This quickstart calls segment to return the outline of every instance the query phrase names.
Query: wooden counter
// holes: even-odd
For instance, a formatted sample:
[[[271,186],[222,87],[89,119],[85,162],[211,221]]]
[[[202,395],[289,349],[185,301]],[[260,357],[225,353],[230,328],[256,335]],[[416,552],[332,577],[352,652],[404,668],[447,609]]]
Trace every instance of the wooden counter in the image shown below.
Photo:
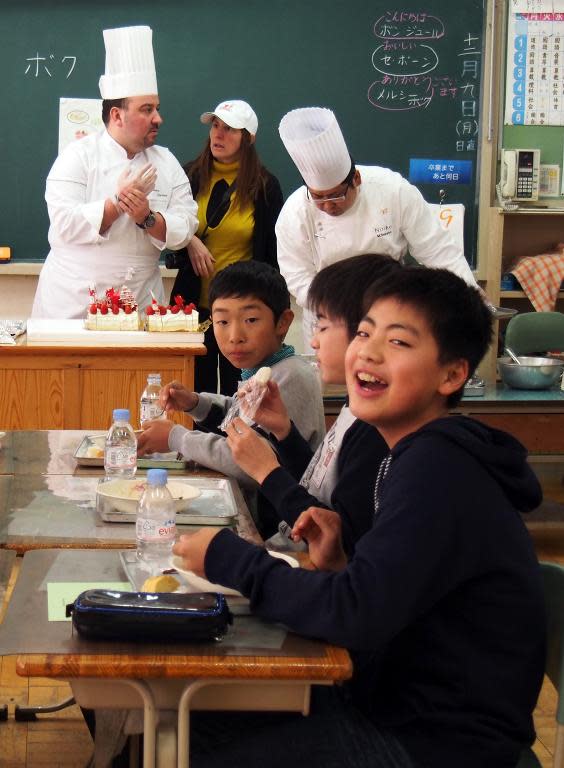
[[[127,347],[123,346],[79,347],[64,345],[45,346],[28,344],[24,338],[15,345],[0,347],[0,430],[29,429],[107,429],[111,421],[112,410],[119,407],[130,409],[132,422],[137,427],[140,396],[146,384],[148,373],[161,373],[163,384],[176,378],[192,389],[194,380],[194,356],[205,354],[206,350],[203,344],[171,346],[165,345]],[[175,420],[188,424],[187,417],[179,416]]]

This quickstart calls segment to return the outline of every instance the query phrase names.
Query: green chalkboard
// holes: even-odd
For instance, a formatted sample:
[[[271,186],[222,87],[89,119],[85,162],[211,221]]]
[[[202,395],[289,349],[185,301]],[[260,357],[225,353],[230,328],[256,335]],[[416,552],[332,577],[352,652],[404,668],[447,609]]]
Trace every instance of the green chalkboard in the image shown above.
[[[249,100],[259,116],[258,149],[265,164],[280,178],[286,196],[299,184],[299,178],[278,137],[277,126],[285,111],[300,106],[325,105],[335,110],[356,163],[386,165],[409,177],[410,158],[422,158],[447,167],[454,161],[466,161],[469,174],[463,183],[436,179],[431,183],[417,183],[428,201],[439,202],[438,188],[445,189],[448,202],[464,202],[466,256],[475,265],[478,132],[485,0],[429,0],[403,5],[394,0],[216,0],[212,3],[190,0],[79,0],[4,0],[1,14],[2,42],[0,53],[4,115],[0,159],[0,207],[2,214],[0,245],[11,245],[15,260],[43,260],[48,252],[48,220],[44,198],[45,178],[57,154],[59,101],[62,97],[99,98],[98,81],[104,65],[103,28],[144,23],[152,27],[162,113],[165,122],[158,139],[183,162],[195,155],[204,142],[205,130],[197,117],[227,97]]]

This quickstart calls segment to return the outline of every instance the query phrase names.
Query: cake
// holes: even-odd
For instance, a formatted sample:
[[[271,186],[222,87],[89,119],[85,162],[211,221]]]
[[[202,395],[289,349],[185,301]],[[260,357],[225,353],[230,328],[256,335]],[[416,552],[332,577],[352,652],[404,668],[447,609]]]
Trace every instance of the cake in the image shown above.
[[[113,288],[107,289],[103,299],[98,298],[94,289],[90,289],[90,302],[84,326],[89,330],[102,331],[135,331],[139,330],[140,321],[137,303],[130,289],[124,285],[118,292]]]
[[[153,332],[159,332],[182,331],[194,332],[198,331],[199,323],[199,314],[196,307],[193,303],[186,304],[182,296],[178,295],[174,297],[174,304],[167,306],[159,305],[154,297],[151,304],[146,310],[146,330]]]

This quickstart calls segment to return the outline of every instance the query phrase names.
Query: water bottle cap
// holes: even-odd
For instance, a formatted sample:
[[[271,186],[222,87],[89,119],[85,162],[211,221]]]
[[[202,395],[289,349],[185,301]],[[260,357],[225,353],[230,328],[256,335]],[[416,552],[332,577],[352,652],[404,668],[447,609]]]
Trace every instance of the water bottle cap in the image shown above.
[[[113,409],[113,421],[124,421],[129,422],[130,418],[130,413],[129,409]]]
[[[160,486],[166,485],[167,481],[167,476],[168,474],[166,469],[158,469],[154,468],[147,471],[147,481],[149,485],[153,485]]]

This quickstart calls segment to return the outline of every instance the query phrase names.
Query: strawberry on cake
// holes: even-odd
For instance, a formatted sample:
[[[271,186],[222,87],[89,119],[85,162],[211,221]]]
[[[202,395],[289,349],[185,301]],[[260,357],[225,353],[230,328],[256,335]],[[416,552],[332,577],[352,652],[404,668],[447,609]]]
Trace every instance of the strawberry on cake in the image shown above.
[[[113,288],[106,289],[104,299],[99,299],[94,288],[89,289],[91,299],[84,326],[89,330],[102,331],[134,331],[139,330],[139,319],[138,307],[134,295],[125,284],[118,292]]]
[[[159,305],[154,296],[151,304],[146,310],[146,327],[148,331],[160,332],[179,331],[185,331],[194,332],[198,331],[199,323],[199,315],[198,311],[193,303],[186,304],[182,296],[178,295],[174,297],[174,304],[167,306]]]

